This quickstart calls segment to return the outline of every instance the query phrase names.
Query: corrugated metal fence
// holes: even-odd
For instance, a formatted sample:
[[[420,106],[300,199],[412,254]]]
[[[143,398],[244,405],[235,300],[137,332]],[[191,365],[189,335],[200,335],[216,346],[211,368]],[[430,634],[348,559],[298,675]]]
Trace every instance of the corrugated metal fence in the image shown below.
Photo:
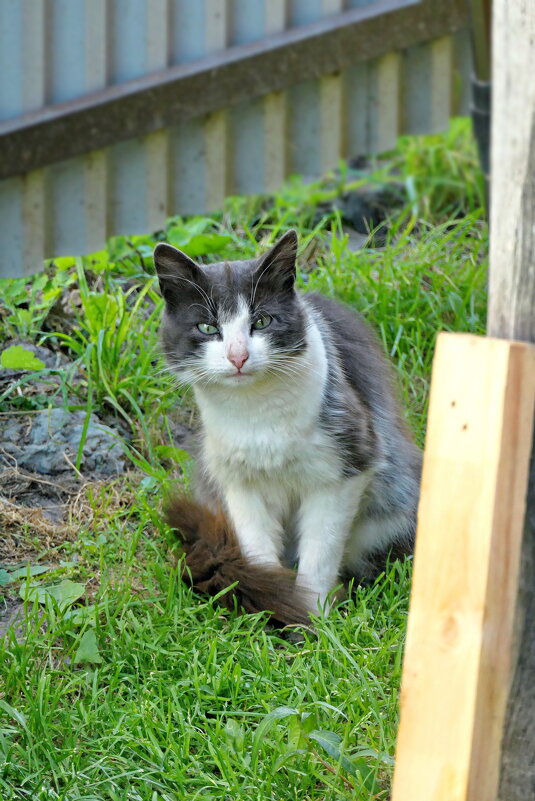
[[[417,0],[0,0],[0,276],[20,275],[40,269],[44,257],[100,250],[109,235],[155,231],[170,214],[216,210],[229,193],[272,192],[289,173],[316,175],[335,165],[340,157],[385,151],[401,132],[428,132],[443,129],[452,113],[467,113],[470,58],[466,17],[462,1]]]

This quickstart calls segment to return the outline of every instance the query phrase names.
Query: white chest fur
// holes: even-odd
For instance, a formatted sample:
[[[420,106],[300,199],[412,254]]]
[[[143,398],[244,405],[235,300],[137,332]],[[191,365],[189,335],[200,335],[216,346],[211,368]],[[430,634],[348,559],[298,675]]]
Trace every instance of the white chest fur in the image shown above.
[[[307,333],[307,350],[298,356],[288,374],[269,376],[261,382],[244,387],[196,388],[196,397],[203,421],[205,462],[211,474],[224,487],[235,483],[278,482],[301,483],[328,479],[336,469],[338,461],[328,437],[320,430],[319,420],[327,375],[327,364],[324,346],[318,328],[312,323]]]

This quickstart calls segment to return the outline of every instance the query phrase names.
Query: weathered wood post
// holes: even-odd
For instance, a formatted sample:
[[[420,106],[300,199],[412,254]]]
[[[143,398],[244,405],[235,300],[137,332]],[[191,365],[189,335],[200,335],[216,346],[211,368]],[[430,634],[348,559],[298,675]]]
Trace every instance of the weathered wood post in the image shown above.
[[[495,0],[493,22],[493,83],[491,245],[489,295],[488,332],[490,336],[512,338],[535,343],[535,5],[529,0]],[[513,656],[516,668],[509,696],[504,736],[502,744],[499,801],[524,801],[535,798],[535,452],[532,452],[529,487],[521,559],[521,574],[517,603],[517,623]]]
[[[535,798],[535,470],[532,462],[527,514],[526,506],[535,396],[535,344],[535,305],[535,7],[530,0],[493,0],[493,87],[490,296],[487,338],[440,334],[433,370],[413,582],[401,698],[401,715],[392,801],[497,801],[530,801]]]

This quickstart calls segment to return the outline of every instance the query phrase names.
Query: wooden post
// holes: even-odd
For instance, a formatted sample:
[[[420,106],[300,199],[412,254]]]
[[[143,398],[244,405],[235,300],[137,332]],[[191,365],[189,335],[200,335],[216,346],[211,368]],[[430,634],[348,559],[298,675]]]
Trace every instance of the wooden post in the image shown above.
[[[475,76],[479,81],[488,82],[490,79],[491,63],[491,0],[467,0],[470,14],[472,46]]]
[[[453,335],[440,336],[434,363],[412,593],[401,697],[401,715],[392,801],[497,801],[527,801],[535,798],[535,459],[528,463],[532,448],[535,376],[535,338],[535,77],[535,10],[529,0],[493,0],[493,81],[491,251],[488,333],[503,340]]]
[[[535,342],[535,71],[535,8],[530,0],[493,0],[493,72],[491,245],[488,331],[490,335]],[[517,603],[517,625],[514,648],[515,671],[510,692],[502,747],[499,797],[501,801],[524,801],[535,798],[535,454],[533,451],[521,559],[522,568]]]
[[[514,613],[535,396],[535,347],[528,344],[459,334],[440,334],[434,362],[418,524],[413,583],[401,695],[401,715],[392,801],[492,801],[496,798],[501,730],[504,716],[514,624]]]

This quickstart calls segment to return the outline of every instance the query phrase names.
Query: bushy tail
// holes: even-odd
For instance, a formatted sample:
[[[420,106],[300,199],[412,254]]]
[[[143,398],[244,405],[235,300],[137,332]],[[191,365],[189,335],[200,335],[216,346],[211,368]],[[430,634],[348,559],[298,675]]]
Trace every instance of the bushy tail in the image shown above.
[[[213,596],[237,582],[236,586],[220,597],[219,603],[232,611],[236,603],[249,613],[269,611],[277,624],[310,624],[304,594],[295,586],[295,574],[287,568],[251,564],[243,555],[233,527],[222,511],[216,514],[184,496],[175,496],[168,501],[165,511],[166,521],[180,536],[185,556],[182,578],[198,591]]]

